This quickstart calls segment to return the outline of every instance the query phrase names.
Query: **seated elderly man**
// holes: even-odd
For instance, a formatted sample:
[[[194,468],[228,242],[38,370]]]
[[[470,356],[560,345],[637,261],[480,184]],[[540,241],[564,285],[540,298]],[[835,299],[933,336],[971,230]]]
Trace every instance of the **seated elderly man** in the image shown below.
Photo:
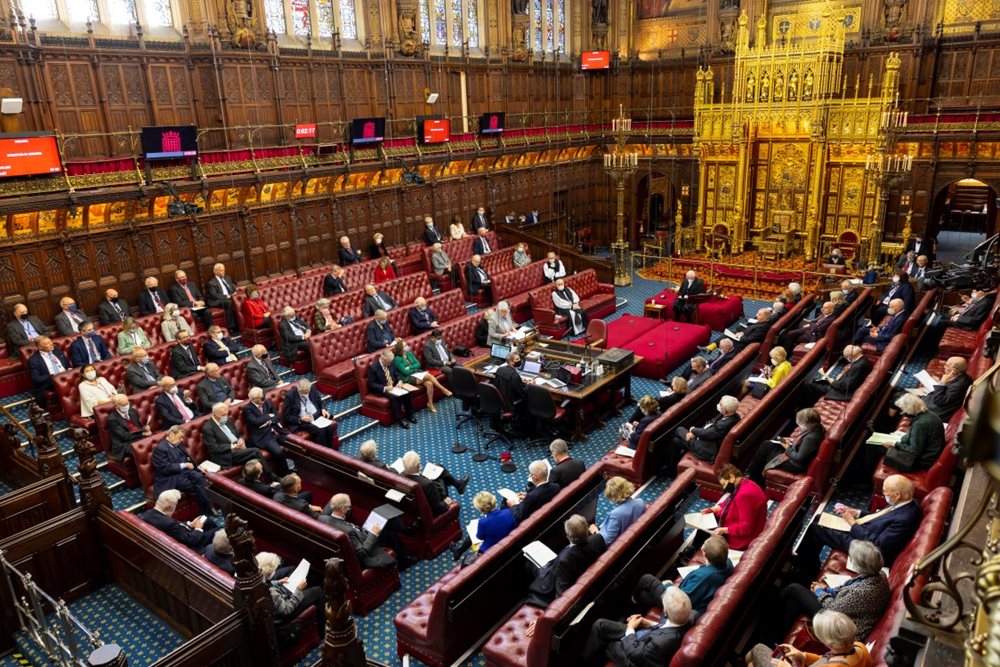
[[[465,274],[468,294],[470,298],[473,298],[482,291],[488,302],[492,302],[492,286],[490,276],[482,265],[482,257],[477,254],[472,256],[470,263],[466,265]]]
[[[886,565],[890,567],[912,537],[922,521],[922,509],[913,499],[914,489],[911,481],[902,475],[891,475],[883,482],[883,495],[889,504],[885,509],[871,513],[863,513],[859,510],[844,508],[839,512],[849,527],[849,531],[821,526],[816,521],[810,525],[799,547],[795,563],[800,575],[797,580],[807,584],[814,581],[820,565],[819,556],[824,545],[840,551],[848,551],[851,541],[858,539],[873,543],[883,555]]]
[[[424,475],[420,455],[412,450],[405,453],[402,458],[403,464],[403,475],[417,482],[424,494],[432,510],[435,515],[444,514],[455,502],[452,498],[448,497],[447,490],[449,486],[455,488],[459,494],[463,494],[469,482],[468,476],[456,480],[447,469],[442,468],[442,472],[434,481]]]
[[[370,531],[352,522],[348,518],[352,507],[350,497],[344,493],[338,493],[331,498],[328,504],[330,512],[328,524],[347,535],[358,558],[364,568],[377,568],[398,566],[401,571],[416,563],[417,559],[409,557],[396,529],[392,524],[397,523],[396,518],[381,526],[376,524]],[[386,546],[396,554],[395,558],[387,551]]]
[[[676,476],[677,465],[686,451],[690,451],[698,458],[707,461],[714,461],[720,445],[727,434],[741,420],[737,411],[739,404],[738,398],[727,395],[722,397],[717,405],[717,414],[703,427],[677,428],[667,455],[667,475]]]
[[[295,360],[299,351],[309,354],[309,340],[311,336],[311,331],[308,324],[299,317],[291,306],[286,306],[282,312],[282,318],[278,325],[278,330],[281,341],[282,357],[289,360]]]
[[[759,309],[757,313],[756,322],[748,324],[743,331],[735,333],[734,340],[734,349],[738,352],[752,343],[762,343],[765,339],[767,333],[772,325],[772,309],[765,307]]]
[[[211,543],[205,548],[204,555],[207,560],[229,574],[235,576],[235,570],[232,562],[233,550],[227,534],[224,529],[220,529],[215,534]]]
[[[197,469],[194,461],[183,446],[184,430],[183,426],[175,425],[169,429],[164,438],[154,448],[152,454],[152,465],[154,474],[153,491],[156,496],[166,490],[175,489],[194,496],[197,500],[200,512],[205,515],[212,514],[212,505],[207,495],[205,475]]]
[[[154,403],[160,419],[160,428],[166,428],[187,423],[200,414],[196,404],[192,398],[190,390],[186,389],[182,392],[178,389],[176,382],[172,376],[163,376],[158,384],[162,392],[155,398]]]
[[[312,494],[302,490],[301,478],[296,473],[290,473],[280,479],[280,490],[275,492],[273,499],[289,508],[303,513],[324,523],[330,523],[330,505],[323,507],[312,504]]]
[[[528,519],[532,514],[558,494],[560,489],[558,485],[548,481],[548,467],[544,460],[537,460],[529,464],[529,478],[533,486],[526,492],[518,493],[518,502],[507,501],[507,506],[512,508],[516,521],[520,523]]]
[[[894,336],[900,333],[907,318],[904,299],[896,298],[890,301],[886,313],[890,319],[884,324],[872,322],[870,326],[860,326],[854,336],[853,343],[859,346],[865,343],[871,344],[880,352],[884,350]]]
[[[709,371],[711,375],[718,373],[721,368],[735,357],[737,353],[732,339],[723,337],[719,340],[718,345],[719,355],[712,360],[709,364]]]
[[[242,466],[251,459],[259,459],[263,461],[261,451],[256,447],[247,447],[245,440],[239,433],[234,422],[228,416],[228,405],[220,402],[212,406],[212,418],[205,421],[201,427],[202,439],[207,458],[214,463],[225,469],[235,466]]]
[[[410,424],[417,424],[412,398],[413,391],[407,391],[401,395],[396,395],[393,390],[405,390],[406,383],[402,380],[398,368],[394,362],[395,354],[391,349],[384,349],[378,357],[369,366],[366,379],[368,393],[377,396],[384,396],[389,401],[391,413],[401,428],[408,429]]]
[[[126,369],[125,376],[134,393],[140,392],[157,385],[162,376],[160,372],[153,363],[145,348],[136,345],[132,351],[132,361]]]
[[[609,660],[617,667],[667,665],[681,645],[684,635],[691,626],[692,605],[689,596],[677,586],[670,586],[663,591],[660,602],[664,613],[659,622],[652,621],[639,614],[630,615],[624,623],[607,619],[598,619],[593,625],[583,651],[583,664],[587,666],[602,666]]]
[[[27,363],[31,384],[31,391],[39,406],[46,407],[46,392],[55,392],[53,376],[70,368],[71,364],[61,350],[54,347],[54,343],[48,336],[40,335],[34,341],[38,349],[32,354]]]
[[[428,306],[426,298],[419,296],[415,299],[414,304],[409,313],[409,317],[414,333],[422,333],[433,329],[439,326],[437,317],[431,308]]]
[[[398,306],[397,302],[384,291],[377,290],[374,284],[370,283],[364,286],[366,296],[364,296],[362,314],[364,318],[373,317],[378,310],[387,312]]]
[[[178,542],[200,553],[211,543],[217,528],[211,519],[201,516],[187,522],[179,522],[172,518],[181,497],[181,492],[175,489],[169,489],[160,493],[153,508],[145,511],[139,516],[142,520],[163,532]]]
[[[330,413],[323,407],[322,398],[318,390],[308,378],[300,378],[297,383],[295,391],[288,391],[285,396],[282,415],[285,426],[292,431],[302,430],[306,432],[311,440],[322,446],[332,447],[335,435]]]
[[[564,530],[568,543],[555,558],[539,569],[534,580],[529,586],[526,604],[542,608],[546,608],[576,582],[579,577],[587,570],[606,549],[604,539],[598,534],[589,534],[587,521],[582,515],[574,514],[564,522]],[[534,633],[534,625],[530,625],[527,631],[528,636]]]
[[[937,381],[933,388],[929,388],[921,386],[895,392],[894,398],[898,400],[901,395],[906,394],[922,397],[927,408],[939,416],[943,422],[947,422],[963,404],[967,393],[973,382],[972,378],[967,374],[967,361],[959,356],[954,356],[947,359],[944,366],[944,372],[940,378],[935,378]],[[895,417],[897,412],[895,408],[890,408],[889,417]]]
[[[555,288],[552,293],[551,297],[556,314],[567,318],[570,334],[576,336],[582,335],[586,331],[588,317],[580,304],[580,297],[573,289],[567,286],[564,279],[560,278],[555,281]]]
[[[679,589],[689,596],[693,610],[700,614],[704,612],[718,590],[732,573],[734,566],[728,555],[729,551],[727,541],[723,536],[713,535],[705,540],[701,548],[707,562],[686,575],[679,584]],[[633,591],[632,598],[642,611],[659,606],[664,592],[674,584],[669,582],[663,583],[655,574],[643,574]]]

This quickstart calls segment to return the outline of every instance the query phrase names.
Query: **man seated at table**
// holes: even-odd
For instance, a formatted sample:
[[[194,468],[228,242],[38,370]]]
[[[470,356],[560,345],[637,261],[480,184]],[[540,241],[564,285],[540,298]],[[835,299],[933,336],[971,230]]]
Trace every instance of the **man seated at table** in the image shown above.
[[[326,447],[332,447],[334,439],[334,426],[332,422],[330,413],[323,407],[321,395],[315,385],[307,378],[300,378],[297,383],[295,391],[288,391],[285,396],[283,407],[283,422],[290,431],[305,431],[313,442]]]
[[[155,496],[169,489],[175,489],[195,497],[201,513],[207,516],[212,513],[212,506],[207,494],[205,476],[197,467],[183,445],[185,429],[181,426],[175,425],[169,429],[164,438],[154,447],[151,458],[154,475],[153,490]]]
[[[395,356],[391,349],[384,349],[377,359],[370,363],[367,374],[367,388],[369,393],[378,396],[383,396],[388,399],[392,415],[398,422],[401,428],[408,429],[410,424],[417,424],[412,398],[413,391],[406,391],[397,367],[394,362]],[[404,391],[401,395],[393,394],[393,390]]]
[[[496,371],[493,382],[502,397],[507,408],[514,413],[515,421],[520,421],[526,419],[528,415],[527,404],[527,396],[523,381],[517,371],[521,361],[520,354],[515,350],[508,354],[506,363],[499,367]],[[492,424],[495,431],[500,428],[500,424]]]
[[[215,533],[218,529],[211,519],[206,516],[200,516],[188,522],[179,522],[172,518],[181,497],[181,492],[175,489],[169,489],[160,493],[153,508],[145,511],[139,515],[141,519],[180,543],[199,553],[203,553],[206,547],[211,543]]]
[[[469,475],[457,480],[447,469],[443,469],[441,473],[436,479],[432,480],[423,475],[420,455],[416,452],[411,450],[406,452],[402,458],[404,476],[416,481],[424,494],[432,510],[435,515],[444,514],[456,501],[449,497],[447,491],[448,487],[454,487],[459,494],[463,494],[469,482]]]
[[[700,295],[705,293],[705,285],[703,280],[699,278],[694,270],[690,270],[685,274],[685,278],[678,287],[676,300],[673,305],[674,317],[676,321],[690,320],[695,310],[695,306],[689,303],[690,297]]]

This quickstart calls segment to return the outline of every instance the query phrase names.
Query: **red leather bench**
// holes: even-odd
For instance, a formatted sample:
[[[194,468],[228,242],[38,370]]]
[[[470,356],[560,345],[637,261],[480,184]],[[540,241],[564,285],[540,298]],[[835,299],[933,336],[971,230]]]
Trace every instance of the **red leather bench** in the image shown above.
[[[369,366],[377,361],[380,351],[354,359],[356,379],[361,400],[361,415],[375,419],[384,426],[389,426],[397,422],[391,412],[389,399],[385,396],[369,393],[367,385],[367,374]],[[420,412],[427,404],[427,396],[425,390],[421,387],[416,391],[411,393],[414,412]],[[443,397],[440,391],[435,388],[435,398]]]
[[[779,334],[798,326],[806,313],[810,312],[814,304],[815,294],[807,294],[801,300],[791,308],[785,311],[770,328],[761,344],[757,363],[761,365],[769,363],[769,351],[776,343]]]
[[[715,331],[722,331],[744,315],[742,297],[735,295],[730,296],[712,295],[708,300],[696,305],[694,316],[691,322],[705,325]],[[662,306],[661,317],[667,320],[674,320],[673,306],[677,298],[677,293],[674,289],[668,288],[654,296],[646,299],[646,302]]]
[[[658,326],[620,347],[632,351],[642,358],[634,370],[635,375],[656,380],[662,378],[687,361],[696,353],[699,346],[707,345],[711,338],[711,331],[708,326],[669,321],[661,322]]]
[[[339,400],[353,394],[357,389],[357,385],[353,365],[350,360],[357,355],[365,354],[367,345],[365,333],[369,320],[361,320],[337,330],[316,335],[310,338],[309,349],[313,370],[319,390]]]
[[[938,347],[938,353],[940,357],[946,358],[950,356],[962,356],[968,358],[985,338],[987,334],[1000,317],[1000,291],[998,291],[990,314],[979,328],[973,332],[953,327],[948,327],[942,337]]]
[[[735,388],[738,380],[745,375],[747,366],[756,358],[759,344],[751,343],[733,359],[723,366],[719,373],[711,377],[677,404],[668,409],[649,425],[641,435],[633,457],[624,456],[614,453],[618,445],[623,445],[621,441],[602,458],[602,464],[607,476],[620,475],[639,485],[654,475],[664,463],[667,448],[677,427],[702,423],[713,414],[719,398]]]
[[[687,473],[678,476],[673,482],[645,511],[579,578],[575,583],[545,609],[524,604],[496,631],[482,648],[489,667],[527,667],[537,665],[578,664],[579,651],[597,614],[590,613],[583,619],[577,618],[589,603],[599,602],[601,593],[609,590],[631,590],[644,573],[657,571],[681,546],[684,531],[683,508],[694,491],[693,474]],[[525,633],[532,621],[536,624],[533,636],[527,637]]]
[[[582,272],[566,276],[565,283],[576,292],[580,299],[580,305],[590,319],[602,318],[615,312],[616,308],[615,287],[610,284],[599,283],[594,269],[588,269]],[[569,330],[564,316],[557,316],[552,303],[551,294],[556,287],[553,283],[533,290],[529,293],[532,315],[536,327],[540,334],[561,339]]]
[[[20,355],[11,356],[8,351],[6,341],[0,341],[0,397],[4,398],[28,391],[31,385],[29,376],[21,360]]]
[[[871,288],[867,288],[830,324],[824,336],[828,344],[827,349],[826,365],[828,366],[835,362],[845,346],[850,342],[857,328],[857,322],[868,309],[870,302]],[[803,357],[808,350],[806,343],[799,343],[792,349],[791,360],[793,364]]]
[[[532,318],[529,292],[548,283],[543,272],[544,260],[529,264],[523,267],[502,273],[492,278],[493,295],[496,302],[507,301],[510,307],[512,317],[516,322],[521,323]]]

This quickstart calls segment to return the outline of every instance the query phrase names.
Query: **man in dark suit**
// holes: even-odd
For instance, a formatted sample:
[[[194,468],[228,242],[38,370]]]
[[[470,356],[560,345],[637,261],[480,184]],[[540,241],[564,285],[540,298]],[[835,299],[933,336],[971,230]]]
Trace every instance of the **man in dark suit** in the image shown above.
[[[60,305],[61,309],[54,319],[54,323],[59,336],[69,336],[80,332],[82,324],[89,321],[89,317],[83,311],[79,310],[73,298],[67,296],[60,299]]]
[[[338,265],[334,265],[329,273],[324,277],[323,286],[323,296],[328,298],[348,291],[348,287],[344,280],[344,269]]]
[[[737,355],[733,341],[729,338],[723,337],[718,342],[719,355],[709,363],[708,369],[710,375],[714,375],[719,372],[724,365],[733,359]]]
[[[182,330],[177,333],[176,345],[172,348],[170,358],[170,367],[172,375],[178,378],[184,378],[205,370],[205,366],[201,364],[199,357],[194,347],[191,343],[191,335],[186,331]]]
[[[155,399],[154,403],[159,419],[161,429],[186,424],[200,414],[191,396],[190,391],[186,390],[182,393],[178,390],[174,378],[170,376],[163,376],[158,384],[162,391]]]
[[[610,660],[615,667],[659,667],[669,664],[673,656],[680,647],[685,634],[691,626],[692,605],[689,597],[679,586],[668,586],[660,597],[663,613],[659,622],[647,619],[640,614],[629,616],[625,623],[606,619],[599,619],[594,622],[583,650],[583,662],[584,666],[603,665]]]
[[[473,233],[478,233],[480,228],[490,229],[490,224],[484,207],[480,206],[470,221],[470,228]]]
[[[205,476],[199,471],[184,446],[184,427],[177,425],[170,427],[163,440],[154,447],[152,454],[152,465],[154,474],[153,491],[158,497],[164,490],[175,489],[195,497],[198,503],[200,513],[207,516],[212,514],[212,506],[207,494]]]
[[[879,352],[883,351],[895,335],[900,333],[907,318],[904,301],[900,299],[893,299],[889,304],[887,314],[890,318],[888,322],[883,325],[861,326],[856,332],[853,342],[856,346],[868,343],[874,345]]]
[[[202,440],[207,458],[224,469],[243,465],[251,459],[259,459],[263,461],[262,455],[259,449],[255,447],[247,447],[244,438],[239,435],[235,423],[228,416],[229,407],[224,403],[217,403],[212,408],[212,418],[205,421],[201,426]],[[267,466],[265,462],[265,471]]]
[[[922,235],[917,234],[909,238],[905,249],[906,255],[911,251],[918,257],[922,255],[926,256],[932,262],[936,256],[935,245],[933,241],[924,239]]]
[[[578,514],[574,514],[564,522],[564,528],[569,544],[560,551],[557,557],[539,569],[536,577],[530,585],[526,603],[533,606],[545,608],[572,586],[605,549],[604,539],[598,534],[588,535],[588,523],[584,517]]]
[[[720,445],[728,433],[740,420],[740,416],[737,412],[740,403],[736,397],[726,395],[722,397],[717,406],[718,413],[703,427],[693,427],[689,429],[682,427],[676,429],[667,457],[670,472],[670,476],[676,476],[676,467],[686,451],[690,451],[698,458],[705,461],[714,461]]]
[[[251,387],[258,387],[267,390],[277,387],[280,383],[280,378],[268,354],[267,347],[257,343],[251,350],[251,357],[246,366],[246,376]]]
[[[149,315],[163,312],[165,305],[169,302],[169,298],[166,293],[158,285],[158,278],[150,276],[145,279],[145,289],[140,291],[138,301],[138,305],[141,316]]]
[[[33,315],[29,315],[27,307],[21,303],[17,303],[12,310],[14,319],[7,323],[7,337],[10,356],[14,358],[18,358],[17,350],[21,347],[34,343],[38,337],[48,335],[48,327],[40,319]]]
[[[286,392],[283,407],[283,422],[290,431],[305,431],[313,442],[326,447],[333,447],[336,425],[332,422],[330,413],[322,406],[322,397],[314,385],[306,378],[300,378],[297,384],[296,390]],[[321,419],[325,421],[331,421],[328,425],[319,426],[315,423]]]
[[[105,300],[98,305],[98,317],[101,324],[105,325],[124,322],[125,318],[131,315],[129,304],[123,299],[120,298],[117,290],[113,288],[108,288],[105,293]]]
[[[946,327],[950,326],[969,331],[977,331],[989,315],[995,300],[988,298],[987,291],[978,289],[972,291],[968,297],[963,297],[964,303],[959,306],[953,307],[946,318],[944,318],[938,323],[938,327]]]
[[[490,277],[488,273],[481,265],[482,259],[480,255],[477,254],[472,256],[470,262],[465,268],[466,283],[469,297],[474,297],[481,291],[485,291],[488,300],[492,302],[492,290]]]
[[[312,493],[302,491],[301,479],[297,474],[291,473],[281,478],[280,483],[280,490],[274,494],[274,500],[292,509],[303,513],[324,523],[330,524],[330,517],[329,504],[324,508],[312,504]]]
[[[448,487],[453,487],[463,496],[469,481],[469,476],[458,479],[454,478],[447,469],[443,469],[440,475],[434,481],[423,475],[423,468],[420,455],[416,452],[411,450],[406,452],[402,457],[403,465],[403,475],[417,482],[424,494],[435,516],[445,513],[456,502],[447,495]]]
[[[835,550],[848,551],[850,542],[855,539],[869,541],[879,548],[887,567],[891,567],[896,558],[903,550],[919,526],[923,517],[921,508],[913,499],[913,483],[902,475],[890,475],[883,483],[883,493],[889,506],[877,512],[865,514],[858,510],[847,509],[840,514],[850,527],[849,531],[827,528],[814,523],[808,529],[798,549],[796,564],[800,572],[799,581],[814,581],[820,565],[819,556],[823,547],[828,546]]]
[[[584,461],[570,457],[567,441],[555,438],[549,446],[550,454],[556,464],[548,472],[548,482],[557,486],[561,489],[565,488],[575,481],[582,475],[586,468]]]
[[[169,489],[161,493],[158,497],[154,508],[144,511],[139,517],[144,521],[152,525],[178,542],[199,553],[203,553],[206,547],[211,543],[215,533],[218,529],[211,519],[201,516],[189,522],[181,523],[172,518],[182,493],[175,489]]]
[[[485,255],[490,254],[493,250],[487,237],[488,232],[485,227],[480,227],[477,235],[473,242],[473,253],[477,255]]]
[[[378,309],[388,312],[399,305],[386,292],[376,289],[375,284],[366,284],[364,288],[366,295],[363,301],[363,307],[362,314],[364,318],[372,317]]]
[[[815,343],[822,339],[833,322],[836,318],[834,314],[834,304],[828,300],[821,305],[820,315],[805,325],[782,333],[779,337],[779,343],[790,355],[795,346],[801,343]]]
[[[206,559],[214,565],[231,575],[235,575],[235,570],[232,561],[233,551],[227,535],[225,529],[221,529],[215,532],[212,542],[206,547],[203,554]]]
[[[254,459],[244,464],[243,475],[239,480],[240,484],[254,492],[269,498],[273,498],[276,492],[280,487],[279,482],[273,482],[269,484],[263,481],[263,474],[264,470],[261,461]]]
[[[915,294],[909,278],[909,272],[901,271],[893,277],[892,284],[885,292],[880,300],[872,306],[870,316],[872,324],[879,324],[886,316],[893,300],[900,299],[904,303],[902,310],[908,312],[913,309]]]
[[[864,356],[860,347],[855,345],[847,345],[842,354],[847,365],[837,375],[833,376],[820,374],[804,386],[805,391],[802,405],[812,405],[820,398],[826,397],[831,400],[848,401],[852,398],[854,391],[861,386],[872,370],[871,362]]]
[[[427,305],[427,301],[422,295],[415,299],[414,305],[410,310],[409,317],[414,333],[422,333],[430,330],[438,326],[437,318],[432,309]]]
[[[831,253],[827,259],[825,263],[837,266],[842,266],[846,264],[845,258],[839,248],[834,248]]]
[[[532,485],[528,491],[518,494],[519,498],[517,502],[513,502],[508,498],[506,505],[510,507],[518,523],[524,522],[535,512],[557,495],[560,489],[558,485],[548,480],[548,467],[544,460],[537,460],[529,464],[529,480]]]
[[[238,325],[231,297],[236,293],[236,285],[226,274],[225,265],[217,262],[213,267],[213,276],[206,285],[206,304],[212,308],[222,309],[225,315],[226,325],[229,331],[238,331]]]
[[[61,350],[54,347],[53,341],[47,336],[42,335],[37,337],[34,342],[38,349],[28,359],[27,365],[31,382],[31,392],[40,407],[46,408],[46,392],[55,391],[53,376],[70,368],[70,363]]]
[[[373,352],[385,348],[391,348],[395,340],[395,336],[387,320],[387,313],[383,310],[379,309],[375,311],[373,320],[366,326],[366,332],[367,352]]]
[[[686,273],[685,278],[679,286],[676,299],[673,305],[675,320],[682,321],[686,319],[690,320],[691,316],[694,311],[694,306],[688,303],[690,297],[703,294],[705,293],[705,288],[704,281],[697,276],[695,271],[691,270]]]
[[[252,387],[249,391],[249,400],[242,410],[249,445],[269,453],[271,466],[275,473],[281,477],[289,473],[285,452],[282,447],[287,436],[287,430],[282,426],[270,401],[265,400],[264,391],[259,387]]]
[[[94,332],[94,326],[92,322],[86,321],[80,325],[80,336],[74,340],[70,347],[70,358],[74,367],[81,367],[89,363],[95,363],[102,360],[110,359],[112,355],[102,337]]]
[[[505,364],[496,370],[493,382],[507,406],[515,415],[515,419],[527,417],[526,393],[524,383],[516,369],[520,364],[520,355],[516,350],[509,353]]]
[[[338,249],[338,259],[340,266],[344,267],[362,262],[363,258],[360,252],[351,246],[349,237],[343,236],[339,239],[340,245]]]
[[[394,388],[399,387],[404,384],[401,379],[394,363],[394,354],[391,349],[385,348],[377,359],[373,360],[369,366],[366,379],[368,392],[377,396],[383,396],[388,399],[393,416],[404,430],[409,428],[408,422],[413,424],[417,423],[412,402],[412,392],[397,396],[389,392]]]
[[[973,382],[972,378],[967,374],[967,361],[963,358],[956,355],[947,359],[944,366],[944,372],[932,389],[921,387],[911,389],[897,390],[893,395],[888,412],[888,417],[895,418],[898,414],[898,409],[894,407],[896,402],[901,395],[908,393],[922,397],[927,409],[940,417],[942,422],[947,423],[957,410],[963,405],[967,393]],[[886,424],[886,428],[892,428],[891,424]]]
[[[349,521],[348,517],[352,507],[350,497],[346,494],[335,494],[329,501],[330,517],[330,525],[346,534],[361,564],[363,569],[374,568],[392,567],[399,563],[400,571],[417,561],[408,556],[398,532],[390,527],[397,521],[391,520],[381,527],[376,526],[370,531]],[[387,552],[385,546],[397,553],[395,558]]]
[[[744,331],[737,333],[734,342],[734,349],[738,352],[742,350],[752,343],[761,343],[765,340],[767,333],[772,325],[772,308],[765,307],[758,310],[755,322],[746,327]]]
[[[132,361],[126,369],[125,376],[134,393],[138,393],[156,385],[162,376],[148,355],[147,351],[143,347],[135,346],[132,353]]]
[[[283,309],[282,318],[278,325],[278,330],[282,345],[282,358],[289,360],[296,359],[300,350],[308,356],[309,350],[309,340],[311,333],[309,326],[300,318],[296,314],[295,310],[291,306],[287,306]]]
[[[846,279],[841,282],[841,291],[844,296],[845,301],[844,308],[845,308],[854,302],[858,298],[859,293],[854,284],[848,279]]]
[[[236,348],[234,342],[226,336],[221,327],[212,324],[208,329],[209,339],[202,344],[202,353],[207,361],[221,365],[234,362],[237,360],[235,353]]]
[[[429,369],[439,369],[446,377],[451,375],[452,370],[456,363],[456,360],[452,352],[446,344],[443,337],[443,333],[439,328],[434,328],[430,336],[426,341],[424,345],[422,358],[425,366]]]
[[[125,457],[133,455],[130,444],[152,434],[149,425],[141,422],[137,411],[130,406],[128,395],[117,394],[112,397],[112,402],[115,408],[108,416],[105,423],[105,427],[108,433],[110,444],[110,457],[121,462]]]
[[[423,239],[426,245],[432,246],[436,243],[443,243],[444,240],[435,226],[433,218],[430,216],[424,216],[425,228],[423,234]]]
[[[221,375],[220,367],[216,364],[210,363],[205,366],[205,377],[197,384],[197,394],[202,410],[207,411],[211,409],[213,405],[219,402],[230,404],[236,399],[234,389],[227,379]]]
[[[168,292],[170,300],[181,308],[190,308],[199,319],[206,330],[212,323],[212,314],[210,309],[205,307],[206,303],[197,284],[188,280],[185,271],[178,269],[174,273],[175,283]]]

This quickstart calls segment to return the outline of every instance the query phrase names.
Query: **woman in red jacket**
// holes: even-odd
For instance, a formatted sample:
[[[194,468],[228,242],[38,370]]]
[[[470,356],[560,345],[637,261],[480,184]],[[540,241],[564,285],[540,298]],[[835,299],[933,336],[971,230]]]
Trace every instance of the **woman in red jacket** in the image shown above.
[[[755,482],[745,477],[737,467],[731,464],[725,464],[718,474],[718,478],[728,496],[723,502],[713,507],[702,510],[702,514],[713,513],[716,517],[719,527],[713,530],[713,534],[725,536],[730,549],[744,550],[763,530],[767,516],[767,498],[764,492]]]
[[[397,276],[391,262],[388,257],[383,257],[374,270],[374,283],[380,283],[395,279]]]
[[[256,329],[264,329],[271,328],[270,309],[260,296],[257,286],[251,283],[245,287],[246,298],[242,304],[241,311],[245,327]]]

